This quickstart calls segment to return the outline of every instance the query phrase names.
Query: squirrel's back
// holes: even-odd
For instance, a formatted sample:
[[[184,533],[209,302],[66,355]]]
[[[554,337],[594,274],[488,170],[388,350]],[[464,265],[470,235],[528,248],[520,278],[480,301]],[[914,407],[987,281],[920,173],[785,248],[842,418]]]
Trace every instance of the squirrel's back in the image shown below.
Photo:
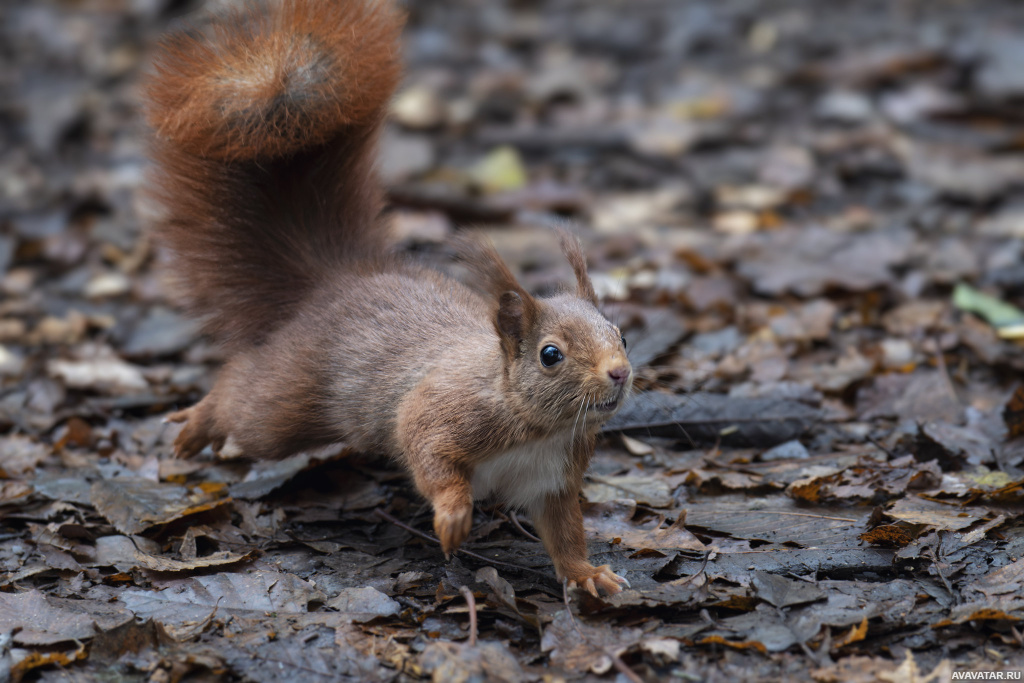
[[[299,303],[333,271],[357,259],[364,264],[385,252],[388,236],[379,219],[384,194],[374,171],[376,143],[389,100],[401,76],[398,43],[403,17],[388,3],[375,0],[292,0],[216,18],[210,27],[183,32],[162,43],[148,87],[148,119],[155,131],[152,154],[156,164],[150,187],[164,210],[155,233],[169,254],[172,286],[178,297],[221,343],[235,348],[259,342],[291,316]]]

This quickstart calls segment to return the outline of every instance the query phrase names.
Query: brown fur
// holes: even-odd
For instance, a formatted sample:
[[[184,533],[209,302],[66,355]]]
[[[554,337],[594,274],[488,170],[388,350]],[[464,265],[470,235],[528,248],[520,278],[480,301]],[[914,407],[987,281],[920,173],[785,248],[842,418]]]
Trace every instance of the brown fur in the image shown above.
[[[150,187],[157,200],[167,208],[167,217],[156,226],[157,239],[170,252],[172,291],[192,313],[204,321],[205,330],[231,349],[260,342],[268,332],[279,327],[323,280],[354,258],[383,250],[388,232],[377,224],[384,197],[373,168],[377,137],[390,97],[400,78],[397,42],[403,18],[387,3],[370,0],[327,2],[283,1],[269,10],[240,12],[215,22],[209,38],[194,30],[170,37],[163,43],[147,86],[149,120],[156,133],[150,153],[157,165]]]
[[[209,445],[222,456],[279,457],[341,441],[361,450],[389,455],[408,468],[417,488],[434,506],[436,530],[446,554],[457,548],[470,532],[474,499],[488,494],[529,511],[560,576],[594,591],[618,591],[619,578],[605,568],[593,568],[587,561],[578,497],[598,426],[618,408],[633,379],[618,330],[598,313],[582,250],[575,238],[563,236],[562,248],[577,277],[577,292],[541,299],[528,294],[490,245],[463,241],[462,252],[472,274],[470,286],[388,254],[387,229],[380,221],[381,193],[370,164],[384,106],[398,75],[393,66],[398,19],[376,0],[329,3],[295,0],[265,14],[249,15],[241,28],[216,27],[212,45],[191,37],[169,40],[151,87],[151,119],[156,127],[156,188],[169,214],[156,231],[174,254],[172,262],[188,304],[230,351],[214,389],[200,403],[169,418],[185,424],[176,443],[177,453],[188,458]],[[229,77],[254,64],[274,77],[258,88],[252,79]],[[540,363],[541,349],[554,344],[565,358],[549,368]],[[338,81],[327,89],[325,73]]]

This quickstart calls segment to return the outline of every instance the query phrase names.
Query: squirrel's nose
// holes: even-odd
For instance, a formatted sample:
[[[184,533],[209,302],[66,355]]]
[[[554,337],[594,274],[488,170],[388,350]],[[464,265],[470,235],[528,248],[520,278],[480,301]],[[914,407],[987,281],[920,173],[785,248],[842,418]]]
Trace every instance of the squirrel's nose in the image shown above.
[[[608,375],[613,382],[618,385],[623,385],[630,375],[630,366],[621,366],[616,368],[608,370]]]

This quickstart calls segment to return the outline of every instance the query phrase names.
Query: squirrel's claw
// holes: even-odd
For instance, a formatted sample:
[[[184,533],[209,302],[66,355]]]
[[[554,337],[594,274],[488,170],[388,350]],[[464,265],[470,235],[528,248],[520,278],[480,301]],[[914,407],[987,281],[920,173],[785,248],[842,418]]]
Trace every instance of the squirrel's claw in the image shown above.
[[[434,523],[435,532],[441,543],[442,549],[447,558],[463,543],[470,533],[472,526],[472,504],[449,510],[439,510],[435,512]]]
[[[609,565],[603,565],[599,567],[590,567],[590,573],[585,573],[568,581],[568,588],[581,587],[595,597],[614,595],[622,590],[622,585],[630,587],[629,582],[623,577],[618,576],[611,570]]]
[[[188,421],[192,411],[192,407],[171,413],[163,418],[163,423],[182,423]]]

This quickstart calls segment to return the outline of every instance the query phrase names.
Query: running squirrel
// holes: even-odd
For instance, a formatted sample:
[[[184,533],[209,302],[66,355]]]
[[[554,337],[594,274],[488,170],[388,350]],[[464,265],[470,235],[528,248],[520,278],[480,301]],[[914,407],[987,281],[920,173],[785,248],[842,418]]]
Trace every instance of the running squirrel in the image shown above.
[[[209,445],[221,457],[277,458],[339,442],[392,457],[405,468],[434,510],[434,529],[447,556],[470,534],[474,499],[490,498],[528,513],[560,577],[597,595],[617,593],[626,582],[608,567],[588,563],[579,495],[599,426],[616,412],[632,387],[633,374],[620,330],[601,315],[578,240],[563,233],[562,250],[575,273],[575,291],[537,299],[521,286],[491,245],[463,239],[461,249],[471,274],[466,284],[396,254],[383,211],[384,193],[373,164],[388,104],[402,74],[398,46],[404,15],[383,0],[292,0],[214,17],[210,24],[171,36],[161,43],[147,87],[148,119],[153,129],[151,190],[163,213],[153,229],[168,258],[172,293],[226,352],[227,359],[211,392],[195,406],[169,415],[169,421],[185,423],[173,445],[178,456],[191,457]]]

